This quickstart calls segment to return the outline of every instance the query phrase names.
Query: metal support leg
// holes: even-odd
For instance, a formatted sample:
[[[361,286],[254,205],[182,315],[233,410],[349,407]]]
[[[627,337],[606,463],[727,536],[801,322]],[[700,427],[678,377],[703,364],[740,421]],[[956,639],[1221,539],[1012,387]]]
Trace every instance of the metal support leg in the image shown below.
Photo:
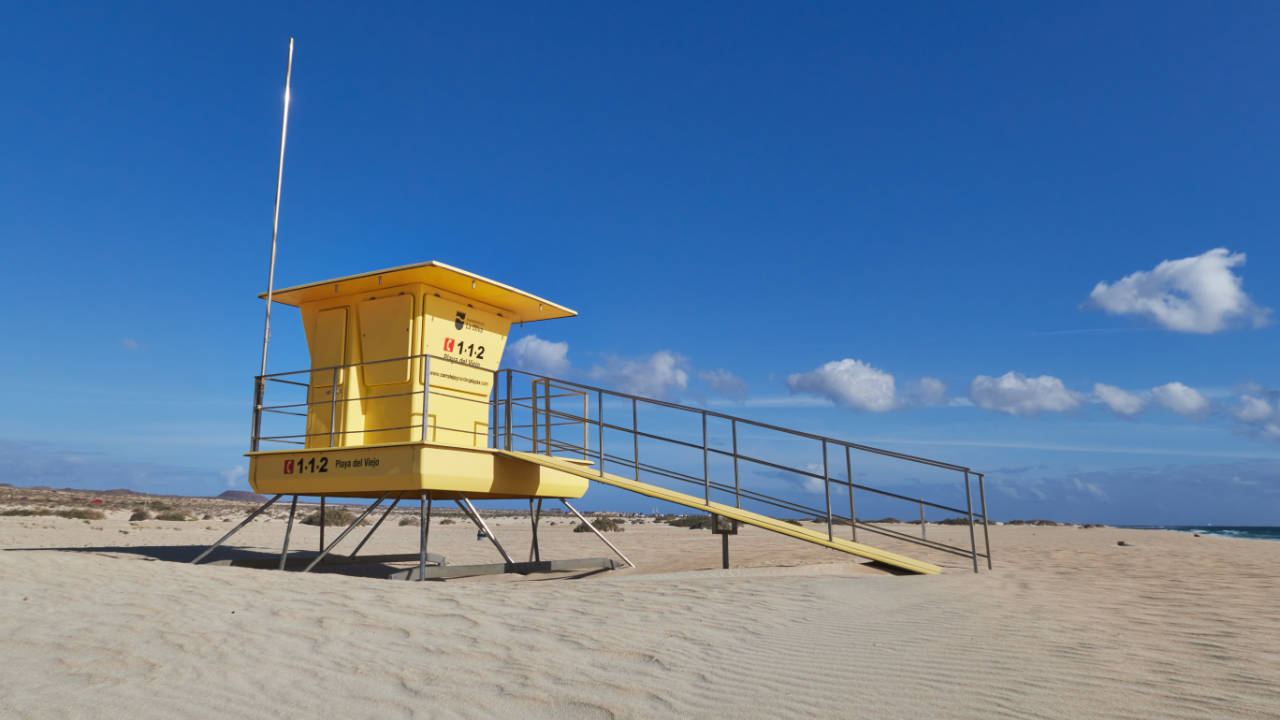
[[[325,529],[326,525],[325,521],[326,515],[326,499],[324,495],[320,495],[319,537],[319,544],[318,551],[322,552],[325,546]]]
[[[351,523],[331,544],[324,548],[321,552],[303,571],[304,573],[309,572],[318,564],[361,522],[386,499],[390,492],[388,491],[383,493],[379,499],[372,504]]]
[[[514,561],[505,550],[470,502],[465,496],[456,501],[459,506],[487,536],[507,563],[514,564]]]
[[[849,486],[849,504],[852,541],[857,542],[857,523],[855,510],[854,487],[854,477],[852,473],[850,454],[850,448],[845,445],[846,465],[846,469]]]
[[[988,529],[989,524],[985,499],[984,474],[978,473],[978,482],[981,510],[983,519],[984,545],[989,570],[993,570]]]
[[[297,495],[294,495],[291,502],[289,518],[284,539],[279,568],[281,570],[285,570],[291,532],[295,516],[297,504]]]
[[[540,548],[538,536],[538,527],[540,516],[542,498],[537,498],[535,507],[535,500],[530,498],[530,511],[532,527],[532,542],[530,552],[530,561],[540,561]]]
[[[378,529],[383,522],[400,502],[403,493],[398,493],[393,502],[386,510],[366,535],[356,547],[347,557],[353,559],[360,550]]]
[[[729,553],[729,536],[726,532],[721,534],[722,540],[722,567],[727,570],[730,566]]]
[[[239,524],[202,553],[190,562],[193,564],[197,564],[218,547],[278,500],[284,493],[276,495],[261,506],[247,517]]]
[[[974,574],[979,573],[978,560],[978,555],[976,551],[976,542],[969,472],[965,470],[964,475],[969,531],[971,542],[971,551]]]
[[[430,509],[431,500],[427,492],[421,492],[419,517],[420,521],[420,546],[419,569],[419,581],[425,581],[426,577],[426,568],[430,518]]]
[[[920,520],[922,540],[927,540],[927,525],[924,508],[923,499],[921,499],[919,504]]]
[[[625,562],[633,569],[637,566],[631,561],[610,541],[596,528],[578,511],[563,498],[559,499],[570,512],[574,514],[581,522]]]
[[[824,484],[826,515],[826,520],[828,532],[828,541],[834,541],[833,528],[833,520],[831,506],[831,497],[830,493],[831,487],[828,463],[828,447],[827,442],[824,438],[821,445],[823,458]]]

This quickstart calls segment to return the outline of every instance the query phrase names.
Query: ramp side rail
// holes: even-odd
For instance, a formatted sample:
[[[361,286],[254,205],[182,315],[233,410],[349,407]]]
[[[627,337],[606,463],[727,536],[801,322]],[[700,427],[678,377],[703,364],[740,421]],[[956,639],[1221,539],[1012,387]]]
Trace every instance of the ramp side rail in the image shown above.
[[[492,390],[489,400],[471,400],[488,406],[489,427],[483,431],[434,425],[436,429],[486,437],[492,447],[592,462],[601,475],[611,468],[630,472],[638,482],[644,476],[701,487],[708,507],[714,493],[729,496],[740,509],[744,500],[825,522],[828,539],[835,538],[835,525],[848,525],[855,543],[859,530],[970,558],[976,573],[980,557],[992,568],[985,494],[985,474],[966,467],[713,411],[514,369],[491,370]],[[340,379],[347,369],[372,364],[410,360],[426,364],[422,377],[430,378],[430,363],[443,362],[478,367],[453,357],[421,354],[255,376],[251,447],[256,452],[263,443],[305,446],[316,437],[323,447],[338,447],[340,435],[397,430],[417,431],[425,442],[430,396],[444,394],[431,387],[410,392],[361,397],[342,396]],[[955,473],[965,508],[854,482],[854,457],[872,455]],[[338,404],[420,394],[422,422],[391,427],[364,427],[358,430],[337,429],[334,421]],[[855,491],[908,504],[920,514],[920,537],[856,518]],[[743,484],[745,466],[821,483],[824,505],[819,507]],[[640,424],[640,411],[660,408],[694,420],[701,429],[700,442],[683,439]],[[967,548],[929,538],[926,509],[955,513],[967,521],[970,541]],[[812,442],[821,455],[821,471],[766,456],[771,440]],[[701,453],[701,473],[673,465],[660,459],[668,449]],[[331,372],[333,392],[327,400],[310,401],[308,378]],[[328,406],[331,420],[326,432],[306,433],[305,422],[312,406]],[[729,447],[722,447],[711,441],[708,422],[729,423]],[[302,431],[262,432],[267,415],[278,421],[303,423]],[[302,388],[302,400],[266,405],[268,393]],[[833,485],[837,495],[848,495],[848,515],[833,508]],[[732,473],[711,472],[712,458],[732,463]],[[658,460],[640,458],[641,441],[657,448]],[[765,434],[767,440],[746,441],[739,429]],[[976,476],[978,508],[974,507],[972,480]],[[982,528],[982,552],[977,545],[977,525]],[[748,452],[743,444],[760,445],[758,451]],[[613,420],[620,408],[623,421]],[[606,405],[612,412],[605,421]]]
[[[967,467],[765,423],[720,412],[617,391],[514,369],[499,370],[494,402],[501,407],[502,418],[491,428],[493,446],[559,457],[595,461],[597,473],[629,471],[638,482],[643,475],[700,487],[705,501],[710,505],[713,492],[731,496],[739,508],[744,500],[825,521],[828,538],[834,537],[835,524],[848,525],[855,542],[859,530],[971,558],[976,573],[980,557],[992,568],[985,494],[985,474]],[[863,453],[955,473],[965,508],[854,482],[854,459]],[[856,518],[854,491],[910,504],[920,514],[920,537]],[[743,484],[743,467],[751,466],[822,483],[824,504],[821,508]],[[767,436],[812,442],[821,455],[821,469],[798,466],[748,451],[739,431],[747,428]],[[641,408],[664,408],[690,416],[701,429],[700,441],[680,438],[640,424]],[[926,509],[955,513],[965,520],[970,530],[968,548],[927,537]],[[641,459],[641,440],[650,446],[678,448],[702,454],[701,473],[675,467],[660,460]],[[719,447],[709,439],[708,420],[728,423],[729,447]],[[721,474],[711,471],[713,457],[732,463],[732,471]],[[849,498],[849,514],[835,510],[832,502],[842,494]],[[983,544],[979,551],[976,532],[981,524]],[[972,485],[977,478],[977,509]]]

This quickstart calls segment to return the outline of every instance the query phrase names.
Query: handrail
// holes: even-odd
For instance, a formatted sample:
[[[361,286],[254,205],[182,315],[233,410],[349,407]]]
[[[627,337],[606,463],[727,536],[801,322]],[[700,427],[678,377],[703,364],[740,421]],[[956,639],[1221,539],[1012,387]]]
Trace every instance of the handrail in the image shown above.
[[[535,454],[567,453],[598,463],[597,471],[603,475],[610,465],[624,468],[639,480],[642,473],[703,487],[702,495],[710,508],[713,492],[730,494],[739,508],[744,499],[826,520],[828,537],[833,537],[835,521],[849,525],[854,541],[861,530],[972,558],[975,573],[981,556],[991,566],[984,474],[963,466],[660,399],[640,396],[515,369],[486,370],[465,359],[424,353],[256,376],[251,447],[255,452],[262,441],[308,446],[312,438],[328,436],[330,447],[339,447],[338,438],[359,433],[417,431],[426,442],[428,429],[488,438],[492,446],[513,450],[515,443],[528,443]],[[855,483],[849,458],[851,450],[963,474],[964,508]],[[411,412],[421,412],[422,422],[354,430],[338,429],[337,407],[350,403],[422,395],[422,404]],[[422,390],[364,396],[344,390],[352,380],[343,371],[362,366],[404,361],[419,362],[410,373],[423,370],[426,385]],[[825,508],[819,508],[743,486],[741,462],[824,483]],[[749,441],[740,435],[745,428],[821,444],[823,472],[787,465],[747,451],[758,433]],[[854,518],[854,491],[918,506],[922,520],[920,538]],[[488,406],[487,428],[482,431],[429,424],[427,403],[430,396],[446,396]],[[489,374],[491,386],[488,400],[445,392],[431,386],[431,365],[435,360]],[[700,443],[640,428],[639,406],[687,412],[701,422]],[[926,537],[925,508],[958,514],[969,521],[970,547],[953,546]],[[329,426],[327,431],[263,435],[262,415],[308,417],[319,406],[329,405]],[[641,459],[641,440],[701,454],[701,474],[686,473]],[[265,405],[267,383],[306,388],[309,395],[301,402]],[[728,423],[733,447],[728,449],[710,441],[708,418]],[[832,484],[849,493],[848,517],[832,510]],[[557,428],[582,427],[581,446],[553,436]],[[631,435],[630,456],[620,454],[613,444],[614,434]],[[712,472],[711,458],[732,460],[732,484],[721,470]],[[553,407],[555,400],[582,399],[581,414]],[[612,409],[615,403],[630,405],[630,425],[619,424]],[[846,468],[833,478],[830,453],[844,451]],[[288,378],[309,373],[313,379],[327,373],[329,384],[300,382]],[[516,375],[530,382],[525,395],[513,392]],[[311,388],[330,388],[327,399],[311,401]],[[984,552],[977,550],[976,524],[982,523]],[[978,503],[972,498],[971,475],[977,476]],[[611,421],[604,420],[606,403],[611,409]],[[528,422],[516,421],[515,414],[527,414]],[[606,433],[613,452],[605,452]]]
[[[639,478],[641,471],[702,486],[709,505],[712,491],[732,493],[738,505],[745,498],[795,511],[800,508],[826,518],[830,537],[837,514],[831,510],[831,484],[848,489],[850,505],[849,524],[855,535],[858,528],[938,549],[970,556],[976,573],[980,556],[991,567],[984,475],[965,466],[880,448],[709,410],[508,368],[494,375],[506,374],[506,400],[498,397],[496,381],[494,402],[502,404],[505,416],[504,445],[511,449],[513,439],[529,440],[535,453],[552,455],[556,452],[579,454],[597,460],[601,474],[610,463],[630,469]],[[830,476],[830,448],[845,452],[847,466],[851,450],[961,473],[964,508],[867,486],[853,481],[851,464],[847,467],[848,480]],[[824,482],[826,510],[819,510],[740,487],[740,461]],[[739,426],[821,443],[823,462],[823,474],[745,454],[740,448]],[[920,508],[921,538],[862,523],[853,518],[853,494],[855,490],[910,503]],[[693,414],[701,419],[701,443],[640,430],[636,407],[641,402],[647,407],[665,408]],[[674,472],[639,461],[641,438],[702,453],[702,478]],[[958,514],[968,520],[970,541],[968,549],[948,545],[927,538],[926,507]],[[596,417],[591,418],[585,405],[581,416],[552,407],[553,391],[576,391],[596,394]],[[732,439],[732,451],[712,446],[708,440],[707,417],[729,422]],[[605,397],[631,403],[632,423],[631,427],[604,420]],[[633,456],[628,458],[604,452],[605,431],[632,435]],[[584,437],[582,446],[555,441],[550,437],[552,427],[582,424]],[[712,480],[708,460],[713,456],[733,460],[733,485]],[[515,398],[510,390],[515,374],[528,378],[533,385],[529,396]],[[528,425],[512,424],[512,410],[528,411],[531,419]],[[975,512],[969,475],[978,477],[979,504]],[[980,521],[983,527],[984,552],[978,552],[975,525]],[[596,449],[588,448],[587,427],[596,428]],[[530,427],[532,438],[513,431],[515,427]]]
[[[783,465],[740,453],[735,453],[708,446],[707,452],[758,464],[774,469],[820,480],[827,480],[835,484],[862,490],[946,511],[964,514],[966,509],[944,505],[887,491],[794,467]],[[704,450],[702,445],[660,435],[634,430],[626,427],[603,423],[603,428],[633,433],[640,437],[658,440],[694,450]],[[582,417],[559,411],[551,410],[553,416],[577,421],[564,423],[553,423],[552,426],[578,425],[585,420],[596,426],[601,424]],[[566,446],[560,449],[582,451],[582,446]],[[512,427],[528,427],[523,424]],[[974,513],[977,518],[983,513]]]

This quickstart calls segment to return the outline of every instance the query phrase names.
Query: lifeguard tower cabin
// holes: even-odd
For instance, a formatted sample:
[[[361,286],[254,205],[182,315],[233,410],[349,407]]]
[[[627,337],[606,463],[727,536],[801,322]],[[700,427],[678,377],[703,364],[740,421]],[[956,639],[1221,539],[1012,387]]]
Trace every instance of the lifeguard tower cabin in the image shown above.
[[[311,360],[311,370],[267,377],[262,381],[306,384],[307,403],[290,411],[306,415],[304,436],[274,439],[298,444],[293,449],[261,450],[257,447],[261,419],[255,415],[255,439],[249,465],[249,482],[257,493],[376,497],[386,492],[410,494],[430,491],[434,498],[578,498],[587,491],[587,479],[493,452],[495,410],[489,399],[512,324],[575,316],[573,309],[436,261],[282,289],[271,299],[300,309]]]

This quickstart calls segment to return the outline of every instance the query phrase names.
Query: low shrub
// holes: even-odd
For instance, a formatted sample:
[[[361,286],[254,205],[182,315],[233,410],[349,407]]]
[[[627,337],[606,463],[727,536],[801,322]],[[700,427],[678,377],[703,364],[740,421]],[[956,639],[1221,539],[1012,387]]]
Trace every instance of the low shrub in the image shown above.
[[[155,516],[155,520],[168,521],[188,521],[192,519],[183,512],[174,510],[159,512]]]
[[[610,517],[597,517],[590,524],[601,532],[621,532],[625,531],[625,525],[623,521]],[[585,524],[580,522],[574,528],[573,532],[589,532],[590,528]]]
[[[833,516],[832,519],[832,524],[846,526],[850,524],[847,519]],[[826,524],[827,520],[826,516],[817,516],[812,518],[812,522],[823,524]]]
[[[323,518],[325,526],[343,526],[351,524],[355,520],[356,515],[347,509],[339,507],[327,507]],[[300,522],[305,525],[317,526],[321,525],[321,513],[317,510],[305,516]]]
[[[54,514],[60,517],[71,519],[92,520],[99,520],[105,518],[105,512],[94,509],[78,509],[71,509],[57,510]]]
[[[398,525],[400,526],[419,525],[419,520],[417,517],[409,516],[405,516],[398,521]]]
[[[455,524],[456,520],[447,517],[440,520],[440,525],[444,525]]]
[[[136,508],[129,517],[129,521],[133,522],[138,521],[144,521],[152,519],[152,514],[146,508]]]
[[[675,527],[685,527],[691,529],[707,529],[711,527],[711,520],[710,516],[704,515],[690,515],[686,516],[666,515],[661,517],[662,522]]]
[[[0,516],[38,516],[51,515],[52,511],[45,509],[19,508],[12,508],[8,509],[0,510]]]

